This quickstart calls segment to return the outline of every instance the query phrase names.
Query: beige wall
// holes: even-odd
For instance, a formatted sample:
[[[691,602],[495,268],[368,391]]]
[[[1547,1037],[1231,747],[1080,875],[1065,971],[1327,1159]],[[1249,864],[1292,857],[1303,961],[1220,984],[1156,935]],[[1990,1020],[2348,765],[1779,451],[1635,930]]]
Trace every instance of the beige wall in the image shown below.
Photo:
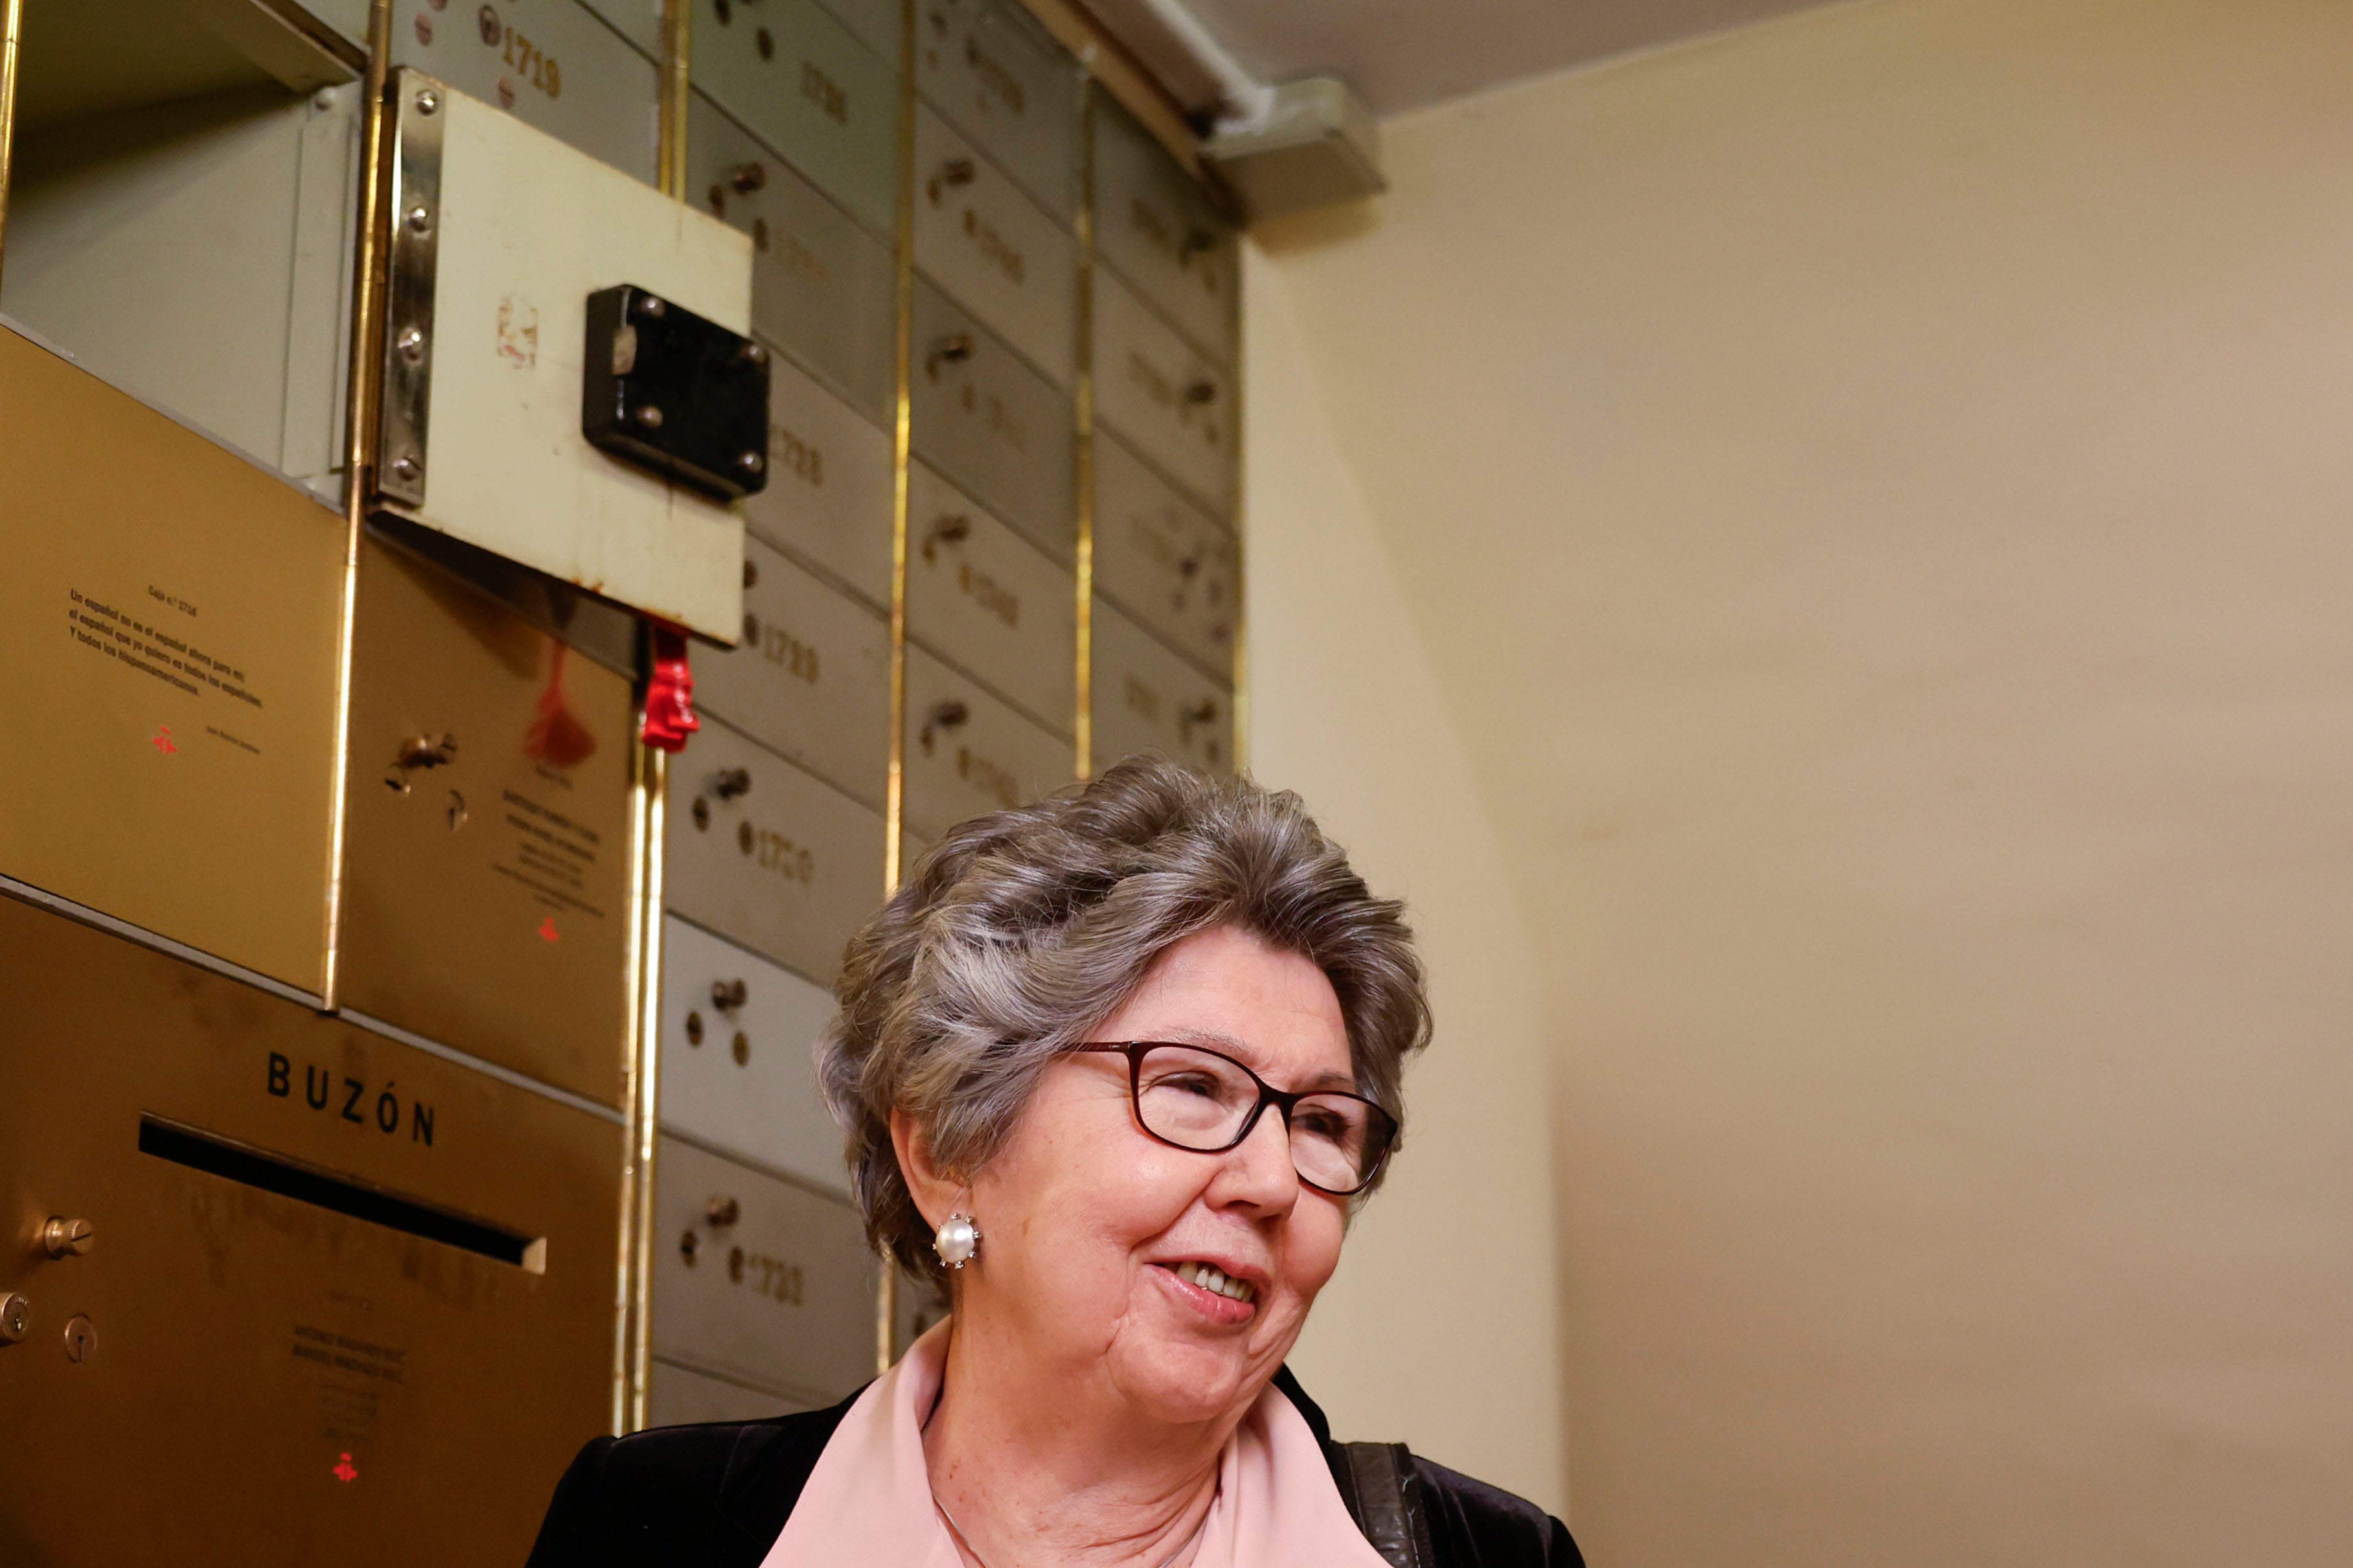
[[[1571,1521],[1603,1565],[2342,1565],[2353,1553],[2353,10],[2337,0],[1877,0],[1430,110],[1386,128],[1394,192],[1376,216],[1277,233],[1257,292],[1251,420],[1256,646],[1344,628],[1440,687],[1400,702],[1321,646],[1261,670],[1260,753],[1303,777],[1366,853],[1451,865],[1434,834],[1500,840],[1535,942],[1555,1086]],[[1393,1268],[1482,1208],[1468,1153],[1366,1230]],[[1447,1278],[1448,1353],[1482,1371],[1540,1334],[1490,1312],[1519,1287]],[[1431,1379],[1400,1420],[1472,1423],[1483,1384]],[[1456,802],[1459,743],[1489,816],[1438,826],[1391,801]]]
[[[1386,1185],[1360,1217],[1292,1363],[1345,1439],[1409,1441],[1418,1451],[1561,1507],[1556,1258],[1538,979],[1503,856],[1391,564],[1334,440],[1283,283],[1250,255],[1244,281],[1249,320],[1245,395],[1253,458],[1247,478],[1250,765],[1263,783],[1297,789],[1379,892],[1409,900],[1430,975],[1438,1037],[1408,1074],[1408,1142]]]

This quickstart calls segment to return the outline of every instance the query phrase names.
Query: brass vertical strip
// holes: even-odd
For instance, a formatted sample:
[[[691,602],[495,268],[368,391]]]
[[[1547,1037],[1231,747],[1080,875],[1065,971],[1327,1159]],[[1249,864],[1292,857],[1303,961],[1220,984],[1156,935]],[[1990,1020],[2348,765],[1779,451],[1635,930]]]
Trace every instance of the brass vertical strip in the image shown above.
[[[902,879],[905,742],[906,615],[911,462],[914,196],[915,180],[913,140],[916,116],[916,0],[902,0],[896,209],[892,552],[890,642],[890,724],[886,798],[885,898],[896,892]],[[879,1259],[876,1306],[877,1372],[887,1371],[896,1356],[897,1268],[887,1251]]]
[[[1092,727],[1092,615],[1094,529],[1092,284],[1095,256],[1094,124],[1097,93],[1089,76],[1079,78],[1080,116],[1080,193],[1077,205],[1076,351],[1074,413],[1077,538],[1075,554],[1076,775],[1082,782],[1092,777],[1093,770]]]
[[[6,218],[13,157],[17,71],[20,48],[22,0],[0,0],[0,265],[5,265]]]
[[[625,1047],[627,1109],[617,1297],[612,1421],[617,1435],[640,1429],[646,1425],[650,1363],[653,1221],[659,1122],[659,1055],[667,754],[642,743],[634,748],[632,772],[632,844],[629,963],[635,985]]]
[[[1236,773],[1246,773],[1249,767],[1249,613],[1246,485],[1247,481],[1246,398],[1247,370],[1241,259],[1238,246],[1231,344],[1233,401],[1232,429],[1235,453],[1234,507],[1230,521],[1235,548],[1235,602],[1231,754]]]
[[[393,0],[372,0],[368,24],[368,63],[363,84],[364,96],[347,375],[344,492],[346,540],[337,647],[336,697],[330,774],[329,837],[320,990],[322,1010],[332,1013],[339,1005],[341,921],[343,912],[350,735],[357,578],[379,428],[377,407],[382,346],[380,315],[386,278],[386,216],[382,211],[390,156],[388,81]]]
[[[662,193],[684,200],[687,179],[687,129],[691,86],[691,0],[665,0],[663,10],[662,58],[662,88],[659,113],[658,153],[658,184]]]

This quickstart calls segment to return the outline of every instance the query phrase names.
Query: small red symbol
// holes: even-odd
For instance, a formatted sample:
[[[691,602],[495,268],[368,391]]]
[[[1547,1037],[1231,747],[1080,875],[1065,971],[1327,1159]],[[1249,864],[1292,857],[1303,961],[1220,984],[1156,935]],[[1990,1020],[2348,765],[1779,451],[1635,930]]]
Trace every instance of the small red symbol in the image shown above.
[[[158,726],[157,733],[151,738],[151,743],[161,752],[167,754],[176,752],[178,748],[170,738],[171,732],[168,726]]]
[[[551,943],[558,942],[560,938],[554,918],[550,915],[544,918],[537,930],[537,934],[544,941]]]
[[[339,1455],[339,1463],[332,1468],[332,1473],[341,1481],[348,1483],[355,1479],[358,1473],[352,1461],[351,1453],[344,1452]]]

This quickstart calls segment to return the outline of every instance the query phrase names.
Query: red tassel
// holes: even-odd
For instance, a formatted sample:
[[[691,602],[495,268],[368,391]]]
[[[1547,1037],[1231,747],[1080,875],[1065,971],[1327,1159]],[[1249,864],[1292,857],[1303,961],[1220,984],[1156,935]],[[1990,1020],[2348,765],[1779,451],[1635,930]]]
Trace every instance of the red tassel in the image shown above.
[[[641,738],[646,744],[672,753],[681,752],[700,724],[692,708],[692,679],[689,665],[687,635],[680,628],[658,623],[653,626],[652,668],[648,687]]]

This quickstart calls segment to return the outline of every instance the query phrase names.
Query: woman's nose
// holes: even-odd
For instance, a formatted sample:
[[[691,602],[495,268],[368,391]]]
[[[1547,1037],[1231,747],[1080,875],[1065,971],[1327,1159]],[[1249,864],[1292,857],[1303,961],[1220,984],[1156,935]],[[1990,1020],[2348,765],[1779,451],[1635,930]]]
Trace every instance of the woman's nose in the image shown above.
[[[1288,1124],[1277,1110],[1270,1107],[1241,1142],[1228,1152],[1221,1185],[1230,1180],[1231,1187],[1224,1195],[1229,1201],[1243,1202],[1271,1213],[1285,1211],[1296,1201],[1300,1178],[1292,1154]]]

